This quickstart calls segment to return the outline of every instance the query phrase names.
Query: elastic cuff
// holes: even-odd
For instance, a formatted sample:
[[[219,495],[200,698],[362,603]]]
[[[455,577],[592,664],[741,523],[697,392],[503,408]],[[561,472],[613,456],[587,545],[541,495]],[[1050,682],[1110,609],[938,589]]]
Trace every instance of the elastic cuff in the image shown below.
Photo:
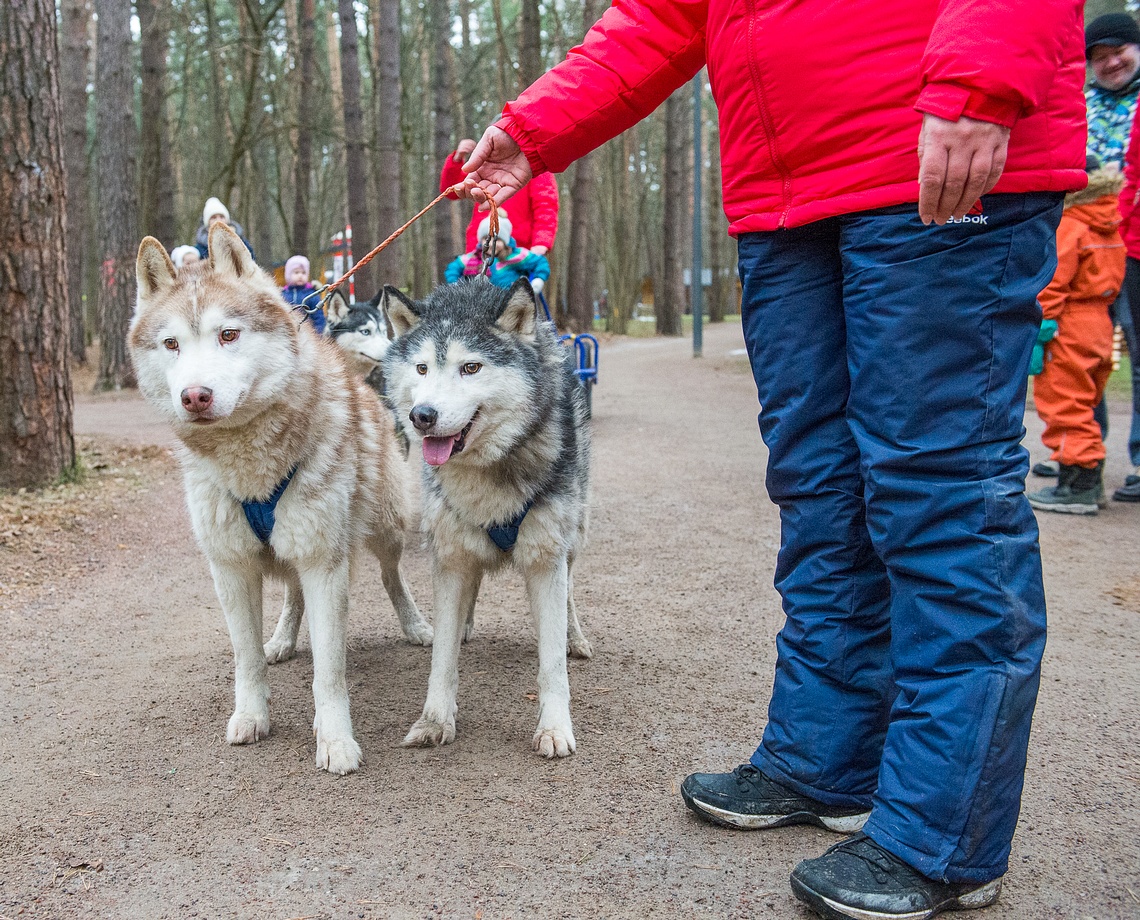
[[[929,83],[924,86],[914,107],[918,111],[931,114],[950,121],[956,121],[963,116],[1012,128],[1020,114],[1020,109],[1017,104],[981,93],[955,83],[944,82],[940,83]]]
[[[871,816],[863,827],[863,832],[877,844],[928,878],[938,881],[950,883],[971,883],[984,884],[1004,875],[1008,867],[1008,859],[997,866],[978,868],[968,868],[948,866],[944,861],[905,844],[893,837],[875,822],[875,812]]]
[[[871,808],[872,794],[862,796],[824,791],[795,780],[773,762],[766,754],[761,746],[754,752],[749,762],[771,779],[802,795],[826,805],[848,807]]]
[[[516,122],[510,111],[510,103],[504,109],[503,115],[494,125],[507,133],[519,146],[526,157],[532,173],[532,177],[548,171],[548,168],[530,142],[525,133]]]

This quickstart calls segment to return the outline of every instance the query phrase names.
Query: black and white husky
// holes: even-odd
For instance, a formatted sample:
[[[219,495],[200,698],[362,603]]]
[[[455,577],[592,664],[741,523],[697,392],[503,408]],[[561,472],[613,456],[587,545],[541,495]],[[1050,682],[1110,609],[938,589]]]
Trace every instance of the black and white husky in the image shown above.
[[[576,748],[571,719],[566,654],[588,658],[592,650],[579,627],[572,594],[574,560],[583,547],[587,530],[589,439],[580,387],[576,384],[569,351],[559,345],[552,325],[536,321],[536,300],[528,282],[521,280],[505,291],[480,278],[440,287],[423,302],[413,302],[392,288],[385,288],[383,306],[396,336],[383,359],[389,395],[399,420],[424,457],[423,523],[433,554],[435,636],[429,685],[423,714],[405,737],[405,745],[440,745],[454,740],[460,643],[470,636],[477,593],[484,573],[512,564],[522,572],[538,639],[538,721],[532,748],[546,758],[569,756]]]

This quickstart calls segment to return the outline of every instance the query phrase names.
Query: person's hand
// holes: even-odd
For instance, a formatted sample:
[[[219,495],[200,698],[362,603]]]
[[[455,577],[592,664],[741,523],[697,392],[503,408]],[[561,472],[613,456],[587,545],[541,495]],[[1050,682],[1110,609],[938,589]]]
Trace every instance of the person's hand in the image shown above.
[[[918,145],[920,194],[918,206],[919,215],[924,224],[934,223],[942,225],[951,217],[961,219],[978,199],[993,188],[1005,167],[1010,131],[1007,127],[963,116],[952,122],[927,113],[924,117]]]
[[[537,255],[545,255],[549,251],[547,246],[537,245],[530,247],[530,252],[531,252]]]
[[[490,202],[500,205],[523,187],[532,177],[530,166],[518,145],[507,133],[492,125],[486,130],[462,169],[468,174],[462,185],[456,186],[456,193],[461,197],[472,199],[480,205],[479,210],[490,210]]]
[[[452,157],[453,161],[457,163],[462,163],[466,161],[473,150],[475,149],[476,143],[473,139],[465,138],[458,143],[457,148]]]

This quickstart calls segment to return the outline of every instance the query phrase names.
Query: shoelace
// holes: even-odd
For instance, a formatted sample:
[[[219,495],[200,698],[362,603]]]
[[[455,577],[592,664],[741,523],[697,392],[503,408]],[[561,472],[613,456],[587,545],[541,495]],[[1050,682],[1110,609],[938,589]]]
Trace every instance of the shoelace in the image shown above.
[[[894,879],[897,873],[898,866],[906,866],[891,854],[879,847],[865,835],[850,840],[840,845],[844,852],[861,860],[870,868],[876,881],[882,884]]]

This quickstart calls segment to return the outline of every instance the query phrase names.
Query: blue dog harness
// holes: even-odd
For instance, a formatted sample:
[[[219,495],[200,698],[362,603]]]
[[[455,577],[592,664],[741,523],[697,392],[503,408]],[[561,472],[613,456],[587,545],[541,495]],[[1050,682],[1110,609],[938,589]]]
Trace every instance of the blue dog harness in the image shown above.
[[[526,515],[533,505],[533,501],[528,501],[517,516],[509,522],[490,526],[485,529],[491,540],[504,552],[510,551],[514,546],[517,540],[519,528]]]
[[[261,501],[242,501],[241,505],[251,529],[263,544],[268,544],[275,524],[275,508],[297,470],[296,465],[275,488],[267,500]]]

